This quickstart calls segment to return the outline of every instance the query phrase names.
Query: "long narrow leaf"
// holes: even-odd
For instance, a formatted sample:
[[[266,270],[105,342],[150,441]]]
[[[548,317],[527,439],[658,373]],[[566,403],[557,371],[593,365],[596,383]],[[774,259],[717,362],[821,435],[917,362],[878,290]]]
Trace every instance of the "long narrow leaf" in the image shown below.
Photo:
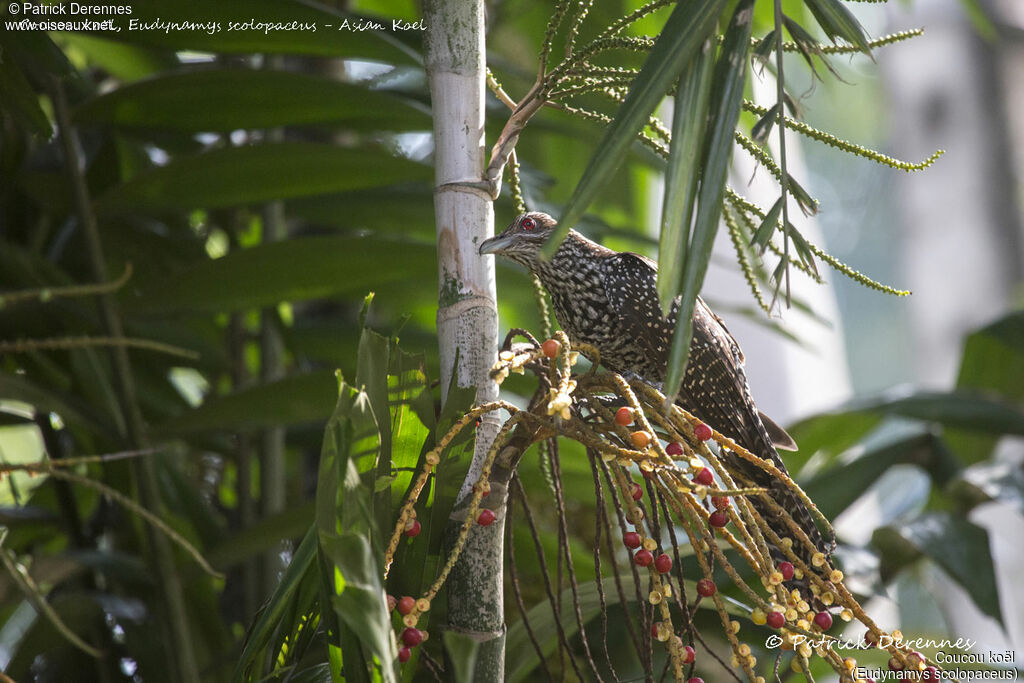
[[[166,165],[142,172],[107,192],[96,201],[97,208],[104,212],[143,210],[212,208],[362,189],[386,184],[429,179],[430,173],[428,166],[379,153],[372,164],[367,164],[367,150],[347,149],[329,145],[299,142],[283,142],[218,149],[196,155],[178,157]]]
[[[429,130],[431,126],[429,111],[420,103],[385,92],[374,91],[363,86],[307,74],[235,68],[171,73],[124,86],[88,101],[74,112],[76,120],[111,124],[140,129],[166,129],[196,132],[209,131],[231,131],[243,128],[263,128],[272,126],[340,122],[345,128],[368,131],[393,130]]]
[[[680,290],[683,266],[690,237],[689,233],[696,196],[700,171],[699,158],[706,125],[711,86],[711,77],[714,63],[712,44],[707,41],[694,61],[681,78],[675,100],[671,147],[665,173],[665,188],[660,231],[658,287],[659,297],[663,309],[666,313]]]
[[[695,0],[691,2],[678,3],[672,12],[626,97],[597,147],[598,151],[590,160],[569,201],[563,209],[558,230],[553,234],[545,248],[545,254],[551,256],[568,231],[583,214],[596,196],[605,186],[622,161],[635,136],[646,124],[650,115],[685,68],[693,59],[704,42],[713,30],[725,4],[724,0]]]
[[[240,683],[253,677],[260,678],[258,670],[266,653],[266,648],[280,624],[280,620],[307,574],[313,569],[317,545],[316,529],[312,525],[300,544],[273,595],[260,614],[258,619],[248,634],[242,654],[237,663],[231,680],[235,683]]]
[[[696,301],[706,273],[722,209],[726,176],[731,158],[733,134],[738,121],[746,79],[752,27],[753,0],[741,0],[737,6],[727,31],[715,69],[716,90],[712,96],[711,113],[711,126],[703,169],[696,219],[682,279],[682,299],[672,345],[665,388],[667,396],[673,396],[678,392],[687,363],[692,332],[692,318]]]
[[[806,4],[822,28],[834,43],[836,38],[841,38],[852,45],[854,45],[871,58],[870,45],[868,37],[864,29],[850,10],[839,0],[806,0]]]

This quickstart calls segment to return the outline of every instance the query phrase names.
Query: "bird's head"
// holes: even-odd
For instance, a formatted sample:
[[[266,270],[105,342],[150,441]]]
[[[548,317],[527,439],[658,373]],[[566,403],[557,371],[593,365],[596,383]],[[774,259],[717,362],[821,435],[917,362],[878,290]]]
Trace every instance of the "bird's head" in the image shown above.
[[[530,212],[517,216],[502,233],[483,242],[478,249],[481,255],[489,254],[502,255],[527,266],[536,261],[540,251],[557,226],[557,221],[548,214],[540,212]]]

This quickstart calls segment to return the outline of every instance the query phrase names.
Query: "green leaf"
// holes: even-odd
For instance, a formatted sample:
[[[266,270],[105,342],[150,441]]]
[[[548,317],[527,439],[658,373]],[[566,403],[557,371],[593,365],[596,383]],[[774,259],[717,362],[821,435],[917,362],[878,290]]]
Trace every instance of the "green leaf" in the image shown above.
[[[995,394],[1018,404],[1024,403],[1024,384],[1019,379],[1024,376],[1024,311],[1017,311],[967,336],[957,383],[958,390]],[[990,457],[999,442],[999,435],[957,430],[946,435],[951,447],[968,462],[980,462]]]
[[[751,246],[760,247],[763,251],[767,245],[778,224],[779,216],[782,210],[785,197],[780,197],[775,203],[765,217],[752,237],[751,242]]]
[[[454,676],[453,680],[457,683],[467,683],[474,680],[474,671],[476,663],[476,658],[480,643],[469,635],[446,630],[443,634],[445,649],[454,668]]]
[[[797,471],[814,456],[827,459],[833,458],[854,445],[880,424],[882,417],[876,414],[852,412],[838,412],[817,415],[788,426],[787,430],[797,443],[800,450],[795,454],[785,454],[787,466]]]
[[[534,673],[539,661],[521,620],[510,627],[507,634],[506,659],[508,663],[507,683],[513,683],[536,679]],[[545,600],[530,608],[527,616],[538,642],[546,655],[554,652],[558,642],[557,628],[551,604]],[[578,586],[580,609],[584,626],[600,613],[601,607],[599,594],[595,583],[591,581]],[[567,638],[572,639],[578,630],[572,589],[566,588],[561,595],[561,621]],[[606,599],[606,604],[610,606],[619,604],[617,587],[614,578],[604,578],[601,583]],[[627,575],[621,577],[622,588],[628,602],[633,603],[636,594],[633,577]],[[750,612],[733,601],[725,599],[726,613],[738,616],[745,616]],[[696,595],[696,582],[687,580],[686,595]],[[704,599],[697,609],[713,610],[715,605]]]
[[[379,677],[386,681],[394,681],[393,663],[397,654],[381,581],[383,550],[372,510],[374,497],[371,485],[377,465],[381,458],[381,419],[375,416],[370,395],[342,382],[336,408],[326,428],[319,469],[316,499],[316,525],[318,532],[322,606],[331,605],[331,616],[327,621],[329,631],[336,635],[345,662],[346,680],[372,680]]]
[[[643,65],[640,72],[632,82],[629,93],[596,147],[598,151],[590,160],[568,203],[563,207],[558,228],[545,247],[545,254],[549,256],[554,252],[568,231],[582,216],[591,203],[604,188],[621,163],[636,134],[646,125],[651,114],[687,65],[693,61],[698,51],[713,30],[725,5],[724,0],[695,0],[691,2],[677,3]]]
[[[248,634],[242,653],[237,662],[232,678],[234,683],[263,678],[261,672],[262,662],[275,631],[280,627],[284,616],[289,609],[293,609],[292,602],[300,592],[300,585],[315,574],[315,561],[317,546],[316,528],[311,526],[297,549],[272,596],[263,608]]]
[[[106,422],[87,405],[80,405],[76,397],[63,394],[39,385],[26,377],[0,373],[0,399],[14,400],[32,405],[38,412],[54,412],[68,423],[82,426],[96,433],[114,433],[116,427]]]
[[[723,205],[724,187],[730,163],[734,133],[739,117],[746,80],[752,23],[753,0],[740,0],[727,30],[716,65],[714,76],[715,89],[712,95],[710,109],[710,132],[708,136],[692,239],[682,276],[681,303],[669,358],[665,388],[667,396],[675,396],[678,392],[686,366],[692,334],[692,320],[696,301],[706,273]]]
[[[839,0],[805,0],[805,4],[810,10],[819,24],[832,41],[836,43],[836,38],[841,38],[850,44],[857,47],[868,56],[871,57],[869,40],[862,26],[850,10]]]
[[[49,119],[40,105],[38,95],[29,83],[20,67],[10,55],[0,52],[3,58],[0,58],[0,98],[4,103],[5,110],[10,112],[15,121],[28,131],[44,139],[48,139],[54,133]]]
[[[991,397],[976,393],[956,391],[947,393],[922,391],[906,396],[886,396],[855,403],[851,407],[857,410],[895,415],[932,422],[937,422],[947,426],[998,434],[1024,435],[1024,408],[996,397]]]
[[[792,224],[787,222],[786,227],[786,235],[791,239],[795,249],[802,263],[818,277],[818,271],[814,256],[807,241],[802,235]]]
[[[776,102],[755,124],[751,130],[751,139],[758,144],[764,143],[778,119],[778,109],[780,104]]]
[[[416,53],[382,29],[348,30],[341,27],[347,18],[351,27],[357,17],[301,0],[222,0],[212,3],[195,0],[148,0],[143,4],[133,5],[132,15],[113,17],[117,38],[124,41],[184,50],[194,50],[224,53],[276,53],[339,57],[353,57],[390,63],[417,64],[420,60]],[[87,32],[107,38],[111,32]]]
[[[435,272],[434,246],[361,236],[297,238],[234,251],[219,259],[202,261],[175,276],[175,287],[167,287],[163,275],[140,274],[136,290],[123,294],[124,308],[132,312],[165,313],[180,311],[230,311],[274,305],[282,301],[295,301],[339,295],[363,295],[371,286],[379,290],[389,283],[424,282]]]
[[[987,531],[961,517],[946,513],[932,512],[906,523],[878,529],[873,534],[872,543],[881,549],[883,578],[891,576],[922,554],[931,559],[964,588],[978,607],[986,614],[1001,622],[1002,618],[992,556]]]
[[[75,111],[77,121],[136,128],[227,132],[239,129],[322,123],[340,123],[347,129],[366,131],[430,130],[431,126],[429,110],[417,102],[385,92],[374,91],[362,86],[317,76],[281,71],[234,68],[170,73],[128,85],[87,101]]]
[[[818,210],[818,203],[794,178],[789,177],[787,184],[788,190],[797,202],[805,216],[811,216],[816,214]]]
[[[714,63],[712,45],[709,40],[702,47],[695,59],[680,79],[675,100],[670,151],[665,171],[665,190],[663,199],[659,251],[658,292],[663,311],[669,310],[681,287],[681,276],[688,248],[689,235],[699,178],[699,157],[701,152],[711,88],[711,76]]]
[[[366,188],[403,181],[424,181],[430,177],[430,169],[424,165],[382,153],[373,154],[364,149],[346,149],[328,145],[297,142],[283,142],[216,149],[201,154],[177,157],[166,165],[142,172],[110,190],[96,201],[97,210],[105,213],[140,210],[213,208]]]
[[[91,63],[95,63],[123,83],[137,80],[159,72],[180,66],[180,62],[171,50],[133,45],[93,35],[73,33],[63,33],[60,41],[84,53]]]
[[[838,77],[838,75],[822,51],[820,43],[798,23],[784,14],[783,23],[796,44],[798,49],[810,68],[814,77],[819,77],[814,63],[813,56],[818,56],[830,71]]]
[[[751,57],[753,62],[754,61],[764,66],[767,62],[769,57],[775,48],[776,34],[776,29],[773,29],[758,41],[752,51]]]
[[[949,481],[959,468],[957,461],[939,439],[932,434],[926,432],[872,447],[866,450],[852,452],[838,464],[822,471],[801,486],[827,518],[833,519],[845,510],[887,471],[896,464],[914,464],[924,468],[932,474],[937,486],[942,486]]]
[[[279,545],[282,539],[296,538],[308,530],[314,519],[315,506],[313,500],[291,505],[280,513],[262,518],[251,526],[225,539],[220,540],[204,554],[209,563],[219,569],[228,569],[237,564]]]
[[[294,376],[244,389],[229,395],[210,398],[194,409],[164,422],[153,429],[156,436],[167,436],[214,430],[233,431],[248,430],[273,426],[322,421],[331,415],[333,398],[337,387],[333,371],[323,370]]]

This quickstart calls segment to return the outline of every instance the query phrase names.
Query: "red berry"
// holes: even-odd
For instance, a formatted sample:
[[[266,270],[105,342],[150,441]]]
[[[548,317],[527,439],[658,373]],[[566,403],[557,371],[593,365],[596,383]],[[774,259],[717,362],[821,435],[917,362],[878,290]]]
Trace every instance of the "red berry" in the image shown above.
[[[730,506],[731,502],[728,497],[718,496],[711,497],[711,502],[714,507],[719,510],[725,510]]]
[[[387,601],[388,611],[393,611],[395,608],[397,603],[397,599],[389,593],[386,597]]]
[[[615,422],[620,425],[625,426],[632,424],[633,420],[633,415],[632,411],[629,407],[623,406],[618,409],[615,415]]]
[[[407,647],[401,647],[398,652],[398,658],[399,662],[404,663],[410,659],[411,655],[411,650]]]
[[[927,666],[922,673],[921,678],[922,681],[940,681],[940,676],[937,667],[933,666]]]
[[[708,441],[712,436],[712,429],[707,424],[701,423],[694,428],[694,434],[697,439],[701,441]]]
[[[407,526],[404,532],[405,536],[412,538],[418,536],[421,530],[421,523],[417,520],[413,520],[411,525]]]
[[[709,597],[715,594],[717,589],[712,580],[704,578],[698,581],[697,584],[697,592],[702,597]]]
[[[668,555],[663,553],[655,558],[654,563],[656,570],[660,573],[668,573],[672,567],[672,560]]]
[[[495,521],[495,514],[492,510],[488,509],[483,509],[479,514],[477,518],[477,523],[482,526],[488,526]]]
[[[705,486],[711,486],[714,482],[714,476],[710,468],[704,467],[694,476],[694,481]]]
[[[870,630],[865,632],[864,638],[864,642],[866,645],[873,646],[877,645],[877,641],[873,634],[872,634]]]
[[[653,556],[651,552],[645,549],[640,549],[634,556],[634,561],[638,566],[645,567],[649,566],[653,561]]]
[[[681,445],[676,442],[670,442],[666,447],[666,453],[670,456],[678,456],[683,454],[683,450]]]
[[[685,654],[684,659],[684,663],[692,663],[695,659],[695,651],[693,647],[687,645],[684,649]]]
[[[397,609],[399,613],[404,616],[410,613],[415,608],[415,599],[409,596],[403,596],[397,603]]]
[[[634,501],[638,501],[642,499],[643,495],[643,490],[641,486],[636,482],[632,482],[630,488],[630,494]]]
[[[657,637],[658,632],[658,628],[660,624],[660,622],[654,622],[651,626],[651,636],[653,637]]]
[[[830,629],[833,623],[832,616],[827,611],[817,612],[814,618],[814,622],[822,631],[826,631]]]
[[[726,526],[729,520],[727,514],[721,510],[717,510],[709,515],[709,523],[712,527],[721,528]]]
[[[558,353],[560,349],[560,343],[554,339],[549,339],[542,344],[541,347],[544,355],[549,358],[554,358]]]
[[[699,677],[691,677],[688,681],[687,683],[704,683],[703,679]]]
[[[785,623],[785,618],[783,614],[777,611],[772,611],[766,617],[766,623],[770,628],[777,629],[781,628]]]
[[[401,635],[402,642],[408,647],[414,647],[418,645],[422,642],[422,632],[418,629],[414,627],[409,627],[404,629]]]
[[[787,561],[783,561],[778,564],[778,570],[782,575],[784,580],[788,581],[793,578],[794,573],[795,569],[793,564]]]
[[[642,542],[641,536],[636,532],[626,532],[623,536],[623,541],[627,548],[632,549],[638,548]]]

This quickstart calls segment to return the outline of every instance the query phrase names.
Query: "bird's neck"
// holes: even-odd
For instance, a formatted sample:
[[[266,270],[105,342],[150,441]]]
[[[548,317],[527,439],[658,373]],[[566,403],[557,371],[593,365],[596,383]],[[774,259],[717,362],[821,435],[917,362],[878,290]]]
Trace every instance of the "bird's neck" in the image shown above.
[[[530,270],[543,280],[554,271],[571,272],[579,267],[582,258],[587,257],[603,256],[614,254],[613,251],[591,240],[574,230],[570,230],[550,259],[546,260],[538,254],[529,265]]]

